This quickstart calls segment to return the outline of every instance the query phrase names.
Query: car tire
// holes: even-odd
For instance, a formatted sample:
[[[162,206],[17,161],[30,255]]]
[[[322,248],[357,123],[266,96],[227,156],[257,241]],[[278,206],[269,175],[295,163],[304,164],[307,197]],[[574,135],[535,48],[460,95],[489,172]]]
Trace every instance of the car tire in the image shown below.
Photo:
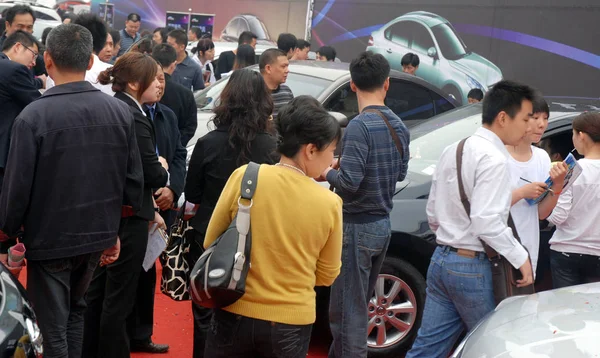
[[[397,357],[409,349],[416,336],[424,308],[426,284],[424,277],[416,268],[409,263],[399,258],[391,257],[386,257],[376,287],[376,291],[369,306],[369,357]],[[385,344],[379,344],[378,340],[379,331],[385,327],[386,333]],[[387,300],[397,289],[393,290],[395,285],[400,285],[401,289],[391,301]],[[382,292],[382,281],[383,285],[384,299],[378,298],[377,291]],[[408,329],[402,332],[402,329],[407,322],[411,323]],[[400,322],[402,327],[397,328]]]
[[[449,85],[450,86],[446,86],[443,90],[445,92],[453,98],[454,98],[459,106],[462,105],[463,105],[463,101],[462,96],[460,92],[456,87]]]

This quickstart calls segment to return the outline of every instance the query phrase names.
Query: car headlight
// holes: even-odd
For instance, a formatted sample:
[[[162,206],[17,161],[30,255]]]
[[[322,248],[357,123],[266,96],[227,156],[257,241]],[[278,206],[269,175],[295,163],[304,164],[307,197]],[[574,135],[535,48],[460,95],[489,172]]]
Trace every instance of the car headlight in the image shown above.
[[[476,88],[480,89],[480,90],[484,91],[486,90],[478,81],[471,77],[467,75],[467,83],[468,85],[471,89]]]
[[[29,336],[30,340],[31,347],[32,347],[36,356],[41,357],[43,356],[43,338],[40,331],[39,327],[36,322],[35,322],[29,318],[25,318],[25,323],[27,332]]]

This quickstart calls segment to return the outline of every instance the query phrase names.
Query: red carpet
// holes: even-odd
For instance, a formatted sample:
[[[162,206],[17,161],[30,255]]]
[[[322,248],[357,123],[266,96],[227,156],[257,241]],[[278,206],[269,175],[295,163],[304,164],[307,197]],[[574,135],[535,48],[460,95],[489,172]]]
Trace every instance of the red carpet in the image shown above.
[[[191,309],[191,302],[177,302],[160,293],[159,282],[158,278],[155,300],[155,324],[153,340],[155,343],[170,344],[170,351],[166,354],[149,354],[135,353],[131,355],[134,358],[192,358],[193,334],[193,323]],[[327,344],[323,343],[316,347],[312,347],[308,358],[318,358],[327,357]],[[26,269],[24,269],[20,276],[21,283],[26,287]],[[161,267],[157,264],[158,277],[160,277]]]

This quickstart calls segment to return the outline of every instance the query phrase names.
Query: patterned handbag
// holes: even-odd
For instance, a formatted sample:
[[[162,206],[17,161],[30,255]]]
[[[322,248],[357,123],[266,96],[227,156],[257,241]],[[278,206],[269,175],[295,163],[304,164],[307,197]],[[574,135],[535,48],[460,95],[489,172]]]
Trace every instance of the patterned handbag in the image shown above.
[[[192,205],[195,209],[194,205],[186,202],[178,214],[175,222],[172,226],[168,246],[159,258],[162,266],[161,285],[161,292],[176,301],[184,301],[192,299],[188,289],[189,285],[190,266],[187,260],[190,244],[190,240],[193,240],[193,227],[189,224],[188,211],[188,205]]]

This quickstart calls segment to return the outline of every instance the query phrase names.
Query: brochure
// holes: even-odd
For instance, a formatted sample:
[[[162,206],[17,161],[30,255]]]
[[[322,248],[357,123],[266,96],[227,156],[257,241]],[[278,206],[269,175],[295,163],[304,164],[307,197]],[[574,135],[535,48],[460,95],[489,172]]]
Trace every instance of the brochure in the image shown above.
[[[567,174],[565,178],[565,182],[562,191],[567,190],[582,172],[582,167],[578,163],[574,156],[570,153],[564,161],[568,168]],[[552,189],[553,183],[552,179],[549,177],[545,182],[547,185],[547,190],[541,195],[535,199],[525,199],[531,205],[535,205],[542,201],[551,191],[548,189]]]

